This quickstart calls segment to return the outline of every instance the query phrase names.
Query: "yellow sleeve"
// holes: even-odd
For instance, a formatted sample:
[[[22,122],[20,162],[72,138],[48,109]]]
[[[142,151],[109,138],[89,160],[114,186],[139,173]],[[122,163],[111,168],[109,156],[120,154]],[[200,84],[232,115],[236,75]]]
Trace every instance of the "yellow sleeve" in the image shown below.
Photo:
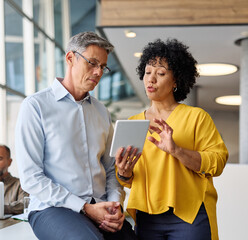
[[[207,177],[208,176],[219,176],[222,172],[224,168],[228,158],[228,152],[224,142],[215,125],[212,119],[209,114],[204,111],[202,111],[199,115],[196,126],[195,134],[195,148],[200,154],[202,159],[201,166],[199,173],[203,174]]]

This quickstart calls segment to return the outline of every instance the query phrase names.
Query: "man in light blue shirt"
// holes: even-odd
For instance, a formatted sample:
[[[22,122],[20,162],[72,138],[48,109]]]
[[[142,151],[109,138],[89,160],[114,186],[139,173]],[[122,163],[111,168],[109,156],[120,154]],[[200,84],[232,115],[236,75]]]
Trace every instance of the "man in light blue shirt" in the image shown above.
[[[113,50],[113,46],[106,40],[92,32],[78,33],[70,39],[66,52],[66,60],[67,66],[65,78],[56,78],[51,86],[26,98],[21,105],[16,127],[16,154],[20,178],[23,189],[30,194],[31,198],[29,209],[29,221],[34,232],[39,239],[63,240],[74,239],[135,239],[131,227],[125,220],[121,208],[125,195],[115,176],[114,159],[108,156],[113,132],[110,115],[106,107],[89,94],[99,82],[102,74],[111,70],[107,67],[108,54]]]

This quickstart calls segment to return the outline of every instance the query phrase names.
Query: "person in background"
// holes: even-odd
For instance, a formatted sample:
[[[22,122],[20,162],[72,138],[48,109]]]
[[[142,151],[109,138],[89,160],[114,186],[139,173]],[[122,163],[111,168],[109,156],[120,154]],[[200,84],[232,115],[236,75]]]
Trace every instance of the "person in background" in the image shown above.
[[[14,215],[23,213],[23,200],[25,196],[29,196],[28,195],[21,187],[19,178],[14,177],[8,172],[8,168],[9,168],[12,162],[10,148],[5,145],[0,144],[0,181],[4,183],[4,213],[7,214],[14,214]]]
[[[146,93],[151,102],[150,107],[140,114],[130,117],[131,120],[142,119],[149,119],[151,124],[147,136],[142,154],[139,160],[128,157],[132,151],[131,146],[126,149],[120,148],[116,155],[117,176],[120,183],[124,186],[131,188],[127,209],[129,213],[136,221],[136,227],[138,238],[142,240],[148,239],[157,240],[167,239],[172,240],[218,240],[216,210],[217,194],[213,184],[213,177],[219,176],[222,172],[228,159],[228,151],[213,121],[208,113],[201,108],[189,106],[181,103],[186,97],[195,83],[198,74],[196,66],[197,62],[188,50],[187,46],[176,39],[169,39],[164,42],[160,38],[145,46],[137,70],[139,77],[143,81]]]
[[[83,32],[72,37],[67,46],[65,59],[67,66],[64,78],[56,78],[51,86],[26,98],[21,106],[16,126],[16,149],[20,178],[23,189],[29,193],[30,199],[28,220],[36,236],[40,239],[50,240],[87,239],[136,239],[132,226],[126,221],[121,208],[125,195],[122,187],[118,182],[115,176],[115,159],[109,156],[110,145],[112,140],[113,128],[110,115],[105,106],[89,94],[99,82],[103,74],[111,71],[107,66],[108,54],[113,51],[113,45],[93,32]]]

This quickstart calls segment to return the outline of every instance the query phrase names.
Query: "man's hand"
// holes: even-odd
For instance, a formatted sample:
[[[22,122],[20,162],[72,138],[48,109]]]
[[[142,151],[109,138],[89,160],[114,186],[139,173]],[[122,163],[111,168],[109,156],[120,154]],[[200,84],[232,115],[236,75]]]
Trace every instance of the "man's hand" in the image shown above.
[[[105,231],[111,232],[115,232],[121,230],[125,217],[123,213],[121,211],[120,203],[118,202],[99,202],[101,203],[91,204],[85,203],[84,208],[86,215],[99,225],[100,228]]]

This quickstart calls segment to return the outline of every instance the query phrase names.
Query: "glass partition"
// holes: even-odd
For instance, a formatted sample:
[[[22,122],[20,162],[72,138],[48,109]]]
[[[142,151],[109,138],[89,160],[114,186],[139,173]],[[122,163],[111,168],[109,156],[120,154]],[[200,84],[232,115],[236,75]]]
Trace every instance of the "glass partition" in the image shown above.
[[[41,32],[37,31],[38,35],[37,34],[37,38],[35,38],[35,87],[36,91],[38,91],[47,87],[48,83],[47,74],[46,55],[46,46],[45,42],[46,38],[45,37]]]
[[[13,9],[6,1],[4,4],[5,22],[5,35],[14,36],[20,36],[22,37],[23,28],[22,21],[22,16],[17,13],[15,9]],[[21,4],[22,1],[17,1]]]
[[[5,52],[6,60],[6,82],[7,86],[17,91],[24,93],[25,86],[24,79],[24,69],[23,48],[23,44],[21,43],[16,43],[6,42],[5,44],[5,48],[6,54]]]
[[[64,77],[65,71],[64,73],[64,68],[65,56],[64,52],[62,52],[60,48],[56,47],[55,48],[55,61],[56,59],[55,65],[56,77]]]
[[[33,19],[36,24],[42,29],[44,30],[45,26],[45,10],[44,1],[40,0],[33,0]],[[34,36],[37,37],[39,33],[37,28],[35,28],[34,31]]]

